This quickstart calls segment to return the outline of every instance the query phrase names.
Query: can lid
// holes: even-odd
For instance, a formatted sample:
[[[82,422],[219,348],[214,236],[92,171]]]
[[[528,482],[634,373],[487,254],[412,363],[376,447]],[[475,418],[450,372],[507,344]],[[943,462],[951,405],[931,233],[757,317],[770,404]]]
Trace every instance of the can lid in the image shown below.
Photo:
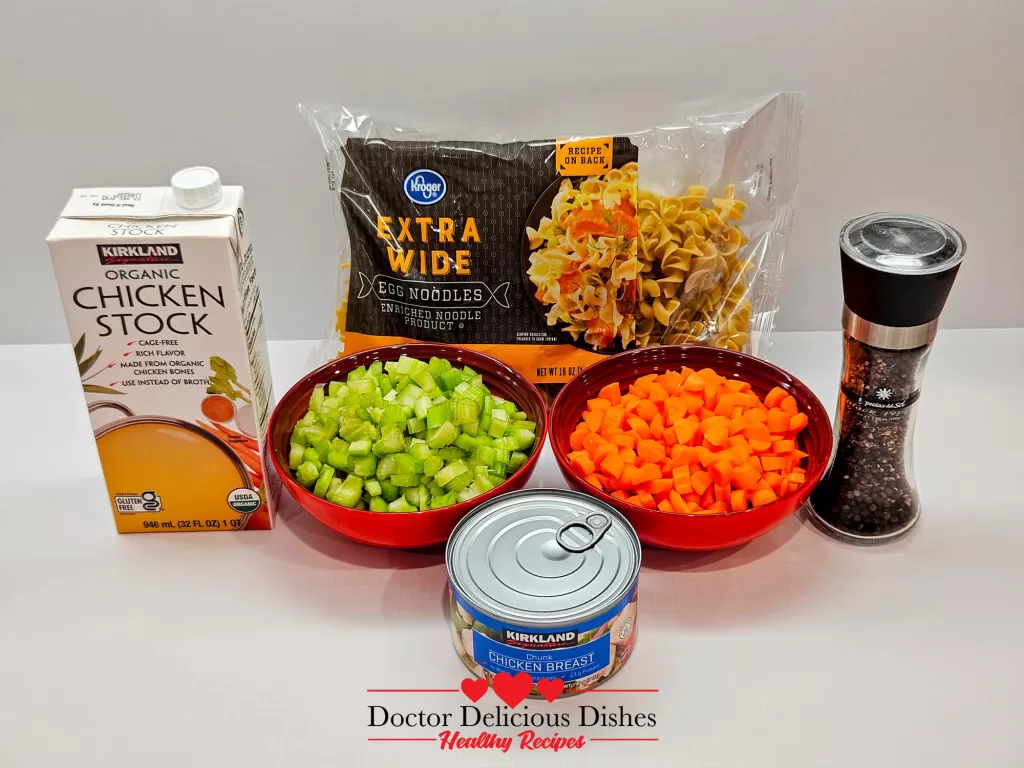
[[[640,543],[630,523],[613,508],[586,495],[570,491],[544,489],[508,493],[482,505],[460,522],[448,541],[446,559],[452,587],[473,606],[496,619],[527,626],[564,625],[599,615],[622,599],[635,583],[640,567]]]
[[[841,247],[845,253],[868,267],[895,274],[927,274],[947,270],[959,264],[965,251],[963,238],[956,230],[934,219],[911,214],[876,213],[852,220],[842,230],[840,236]]]
[[[928,324],[939,318],[966,250],[964,239],[955,229],[934,219],[911,214],[875,213],[852,220],[840,232],[841,262],[845,303],[853,314],[873,324],[890,327],[908,327]]]
[[[181,207],[191,209],[199,209],[208,207],[218,202],[222,192],[222,186],[219,174],[214,168],[202,166],[197,166],[183,169],[175,173],[171,179],[171,187],[176,201]]]

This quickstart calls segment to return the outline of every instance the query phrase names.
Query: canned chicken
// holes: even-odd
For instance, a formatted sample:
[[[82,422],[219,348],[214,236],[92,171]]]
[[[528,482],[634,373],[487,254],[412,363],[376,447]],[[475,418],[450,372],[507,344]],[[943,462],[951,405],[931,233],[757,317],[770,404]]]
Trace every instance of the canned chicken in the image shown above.
[[[565,695],[595,688],[619,670],[631,655],[636,639],[637,586],[640,564],[640,543],[630,523],[613,508],[583,494],[561,490],[527,490],[504,495],[481,506],[460,522],[448,541],[446,556],[449,577],[451,626],[455,647],[465,665],[477,676],[490,679],[500,672],[529,674],[534,680],[533,696],[537,696],[537,680],[561,678]]]

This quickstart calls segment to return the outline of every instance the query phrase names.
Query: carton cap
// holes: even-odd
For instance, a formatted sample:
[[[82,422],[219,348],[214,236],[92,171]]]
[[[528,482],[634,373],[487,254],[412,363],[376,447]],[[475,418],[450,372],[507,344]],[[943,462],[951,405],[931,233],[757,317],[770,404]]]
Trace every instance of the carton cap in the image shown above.
[[[171,177],[171,186],[176,203],[185,209],[200,209],[214,205],[219,201],[222,191],[222,186],[219,174],[214,168],[202,166],[197,166],[180,170]]]

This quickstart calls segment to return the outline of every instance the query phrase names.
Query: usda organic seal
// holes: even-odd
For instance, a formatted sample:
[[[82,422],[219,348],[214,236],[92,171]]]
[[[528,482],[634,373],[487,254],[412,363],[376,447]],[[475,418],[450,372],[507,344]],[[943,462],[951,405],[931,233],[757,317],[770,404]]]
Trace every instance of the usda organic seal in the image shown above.
[[[235,511],[244,514],[254,512],[262,504],[260,495],[254,490],[247,488],[239,488],[232,491],[228,494],[227,502],[230,508]]]

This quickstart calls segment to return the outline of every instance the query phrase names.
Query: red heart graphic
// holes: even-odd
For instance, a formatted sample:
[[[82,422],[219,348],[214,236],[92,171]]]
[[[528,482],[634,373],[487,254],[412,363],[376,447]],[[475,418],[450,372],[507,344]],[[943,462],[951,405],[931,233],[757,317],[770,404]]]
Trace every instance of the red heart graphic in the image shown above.
[[[554,702],[560,696],[564,689],[564,684],[563,680],[559,678],[553,679],[549,679],[545,678],[538,681],[536,685],[541,696],[549,702]]]
[[[486,678],[464,678],[461,683],[461,690],[473,703],[478,702],[486,692],[488,687],[488,682]]]
[[[533,681],[530,675],[524,672],[519,672],[513,677],[504,671],[493,677],[492,687],[500,699],[513,709],[525,699],[533,687]]]

